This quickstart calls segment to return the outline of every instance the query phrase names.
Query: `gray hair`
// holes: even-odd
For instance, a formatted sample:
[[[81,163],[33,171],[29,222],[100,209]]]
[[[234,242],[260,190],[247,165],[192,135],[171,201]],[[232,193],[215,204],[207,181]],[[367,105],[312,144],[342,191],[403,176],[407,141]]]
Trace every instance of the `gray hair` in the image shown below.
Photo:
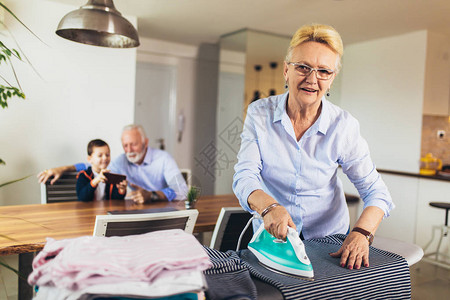
[[[139,134],[140,133],[142,140],[143,144],[144,143],[147,137],[146,136],[144,129],[141,125],[131,124],[125,126],[122,131],[122,136],[125,131],[138,130]]]

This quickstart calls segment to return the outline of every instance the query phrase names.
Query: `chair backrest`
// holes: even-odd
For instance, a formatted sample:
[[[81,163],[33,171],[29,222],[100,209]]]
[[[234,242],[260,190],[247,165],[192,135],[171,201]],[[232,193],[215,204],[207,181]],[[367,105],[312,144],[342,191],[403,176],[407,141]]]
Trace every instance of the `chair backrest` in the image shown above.
[[[198,216],[198,212],[195,208],[191,210],[187,210],[164,212],[155,213],[133,214],[107,215],[97,215],[96,218],[93,236],[122,236],[147,233],[154,231],[172,229],[182,229],[188,233],[192,233]]]
[[[78,172],[65,172],[52,186],[49,179],[47,182],[41,184],[41,202],[42,204],[58,202],[73,201],[77,201],[76,187],[77,177]]]
[[[180,171],[183,177],[186,182],[188,189],[190,189],[191,185],[191,170],[189,169],[180,169]]]
[[[252,215],[240,207],[223,207],[221,210],[212,235],[210,247],[219,251],[236,250],[239,237]],[[246,248],[253,235],[253,230],[252,226],[249,226],[242,238],[240,246],[240,250]]]

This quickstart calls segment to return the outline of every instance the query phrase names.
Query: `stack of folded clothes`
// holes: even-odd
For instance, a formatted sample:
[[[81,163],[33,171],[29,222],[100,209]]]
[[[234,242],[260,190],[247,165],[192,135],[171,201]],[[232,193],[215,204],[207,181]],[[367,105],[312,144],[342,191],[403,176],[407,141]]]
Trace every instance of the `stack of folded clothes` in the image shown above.
[[[153,299],[203,299],[203,292],[206,288],[203,272],[211,266],[208,255],[194,236],[179,229],[157,231],[145,234],[119,237],[99,237],[87,236],[59,241],[49,238],[44,248],[35,258],[33,262],[33,270],[28,279],[29,284],[38,286],[38,291],[34,299],[38,300],[67,299],[100,299],[104,298]]]

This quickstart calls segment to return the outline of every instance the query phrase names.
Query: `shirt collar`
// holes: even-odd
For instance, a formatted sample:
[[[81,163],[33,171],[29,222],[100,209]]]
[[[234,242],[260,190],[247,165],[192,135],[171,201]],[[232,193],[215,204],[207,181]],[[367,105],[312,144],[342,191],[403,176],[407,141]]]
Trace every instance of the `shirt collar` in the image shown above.
[[[142,164],[143,165],[147,165],[151,164],[151,163],[153,159],[153,154],[152,156],[153,152],[152,149],[149,147],[147,147],[146,156],[145,154],[144,160]]]
[[[318,127],[318,131],[325,135],[330,124],[330,103],[323,96],[322,101],[322,110],[320,115],[317,121]]]
[[[325,135],[329,126],[330,122],[330,103],[323,96],[322,100],[322,108],[321,113],[318,119],[312,127],[317,127],[317,131]],[[289,92],[280,95],[281,98],[274,113],[274,117],[273,122],[280,121],[285,114],[287,118],[286,106]]]
[[[287,114],[286,109],[286,104],[288,96],[288,92],[285,93],[279,96],[281,99],[278,104],[276,108],[274,113],[274,117],[273,122],[276,122],[281,120],[283,115],[286,114]]]

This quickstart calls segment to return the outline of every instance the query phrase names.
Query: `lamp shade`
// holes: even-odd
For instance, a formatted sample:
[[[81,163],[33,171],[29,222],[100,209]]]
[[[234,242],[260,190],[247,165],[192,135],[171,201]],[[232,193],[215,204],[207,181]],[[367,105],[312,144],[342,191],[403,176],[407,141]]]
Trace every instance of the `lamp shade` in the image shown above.
[[[64,38],[77,42],[92,45],[115,48],[129,48],[136,47],[140,44],[137,31],[131,23],[122,16],[120,12],[116,10],[112,0],[89,0],[87,4],[81,7],[77,10],[71,12],[64,16],[60,22],[56,31],[56,34]]]

